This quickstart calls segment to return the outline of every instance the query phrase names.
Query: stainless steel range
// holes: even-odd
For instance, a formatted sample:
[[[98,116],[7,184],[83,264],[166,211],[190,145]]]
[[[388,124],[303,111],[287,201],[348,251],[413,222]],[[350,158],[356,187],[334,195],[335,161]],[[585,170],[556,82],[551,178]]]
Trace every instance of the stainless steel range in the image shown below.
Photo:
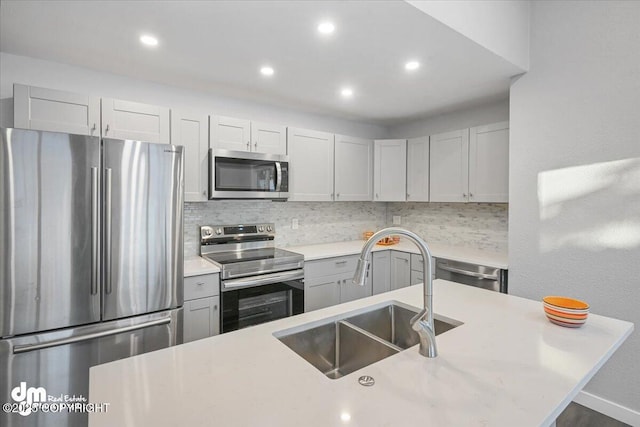
[[[221,270],[221,333],[227,332],[304,312],[304,255],[280,249],[274,247],[275,227],[272,223],[254,224],[209,226],[200,226],[201,242],[201,255],[218,265]]]

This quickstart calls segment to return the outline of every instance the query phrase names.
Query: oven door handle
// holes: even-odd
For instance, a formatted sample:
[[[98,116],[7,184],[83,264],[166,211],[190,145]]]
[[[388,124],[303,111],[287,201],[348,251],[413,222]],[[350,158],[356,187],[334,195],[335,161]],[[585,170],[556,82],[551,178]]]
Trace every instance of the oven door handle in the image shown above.
[[[250,277],[230,280],[226,280],[222,282],[222,291],[238,290],[238,289],[270,284],[286,281],[304,279],[304,270],[300,269],[298,270],[282,273],[273,273]]]

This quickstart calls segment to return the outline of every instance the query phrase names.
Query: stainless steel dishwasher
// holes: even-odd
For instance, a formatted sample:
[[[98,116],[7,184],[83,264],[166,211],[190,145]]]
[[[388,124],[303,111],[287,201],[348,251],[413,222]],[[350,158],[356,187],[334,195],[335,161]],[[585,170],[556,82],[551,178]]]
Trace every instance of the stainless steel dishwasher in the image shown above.
[[[493,267],[438,258],[436,261],[436,279],[441,279],[455,282],[503,293],[508,293],[508,270]]]

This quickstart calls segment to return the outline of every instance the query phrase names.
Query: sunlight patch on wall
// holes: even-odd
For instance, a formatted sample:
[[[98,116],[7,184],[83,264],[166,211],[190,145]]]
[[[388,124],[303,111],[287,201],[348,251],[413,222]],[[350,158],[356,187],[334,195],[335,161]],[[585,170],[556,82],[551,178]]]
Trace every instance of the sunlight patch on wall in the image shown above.
[[[541,223],[540,248],[541,252],[551,252],[562,248],[575,247],[593,251],[597,251],[609,248],[616,249],[629,249],[640,247],[640,158],[626,159],[545,171],[538,174],[538,190],[539,216]]]

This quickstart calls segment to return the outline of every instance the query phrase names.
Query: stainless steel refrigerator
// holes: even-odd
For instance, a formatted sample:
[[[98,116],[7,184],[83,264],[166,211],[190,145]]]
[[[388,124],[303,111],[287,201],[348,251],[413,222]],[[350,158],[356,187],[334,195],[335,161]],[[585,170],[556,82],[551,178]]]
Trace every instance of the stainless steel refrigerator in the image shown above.
[[[0,129],[0,404],[5,404],[0,414],[0,426],[86,426],[87,412],[32,412],[26,416],[12,412],[20,401],[61,399],[76,403],[89,403],[89,367],[182,343],[183,263],[183,148],[179,146],[16,129]]]

